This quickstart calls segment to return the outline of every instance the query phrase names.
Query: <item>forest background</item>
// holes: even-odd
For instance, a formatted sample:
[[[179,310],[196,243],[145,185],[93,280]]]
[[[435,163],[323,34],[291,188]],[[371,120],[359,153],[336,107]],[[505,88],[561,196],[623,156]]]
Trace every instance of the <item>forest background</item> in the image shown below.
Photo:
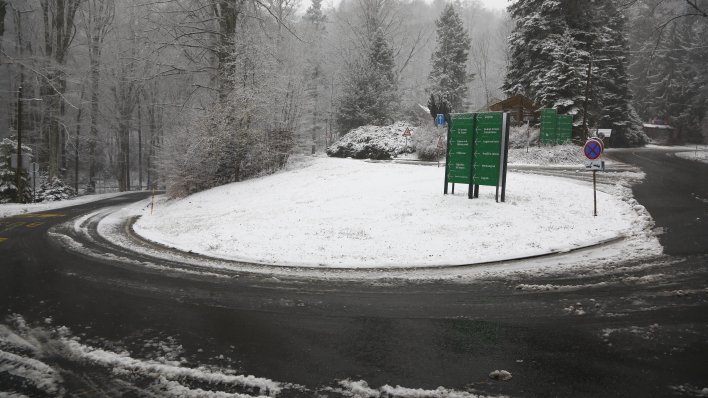
[[[441,32],[449,31],[467,44],[462,63],[462,89],[453,111],[477,111],[496,100],[521,92],[541,104],[574,114],[579,125],[583,99],[592,96],[587,123],[624,125],[638,135],[640,123],[659,120],[676,126],[688,142],[701,142],[708,136],[708,44],[707,0],[596,0],[592,1],[520,0],[507,11],[487,10],[478,1],[343,0],[335,5],[316,0],[306,4],[297,0],[0,0],[0,149],[3,153],[0,166],[1,191],[13,198],[17,185],[4,157],[14,150],[19,126],[26,152],[38,165],[45,181],[61,180],[78,192],[92,192],[107,186],[120,190],[166,187],[172,195],[180,196],[218,185],[273,172],[283,166],[291,153],[320,153],[350,129],[365,124],[388,124],[400,120],[421,124],[433,122],[419,104],[426,105],[431,94],[439,93],[441,74],[435,71],[435,54],[441,54]],[[451,7],[460,25],[439,26]],[[554,38],[533,50],[534,34]],[[595,61],[596,78],[587,85],[588,62]],[[628,136],[627,145],[643,145],[642,135]],[[561,79],[573,90],[558,90]],[[580,31],[596,35],[587,42]],[[614,58],[614,66],[601,64]],[[548,25],[561,19],[565,25]]]

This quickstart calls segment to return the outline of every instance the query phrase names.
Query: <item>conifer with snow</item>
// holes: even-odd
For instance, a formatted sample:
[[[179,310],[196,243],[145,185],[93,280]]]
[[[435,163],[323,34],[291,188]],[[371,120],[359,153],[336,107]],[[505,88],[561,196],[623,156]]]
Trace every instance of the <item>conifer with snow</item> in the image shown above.
[[[337,115],[337,123],[344,132],[363,125],[384,125],[391,122],[396,111],[398,103],[397,96],[398,89],[397,85],[393,50],[387,40],[382,28],[378,28],[371,37],[371,41],[365,59],[360,62],[356,61],[349,65],[344,82],[343,93]]]
[[[555,0],[519,0],[508,8],[516,23],[509,39],[510,53],[510,62],[503,89],[510,95],[522,94],[530,98],[541,107],[555,108],[561,113],[575,115],[576,126],[583,123],[584,110],[587,106],[587,126],[613,129],[613,145],[632,146],[645,144],[646,138],[640,128],[640,122],[631,104],[632,99],[628,84],[628,44],[625,26],[625,18],[611,0],[598,0],[589,5],[582,2],[563,2]],[[588,71],[592,74],[588,85]]]
[[[310,45],[306,47],[305,73],[306,115],[308,129],[306,138],[300,140],[317,149],[324,147],[328,144],[326,134],[326,117],[328,85],[328,78],[323,53],[323,43],[327,34],[326,25],[327,19],[322,10],[322,0],[312,0],[312,4],[307,10],[303,18],[305,34]]]
[[[460,112],[469,88],[468,84],[473,78],[473,74],[467,71],[467,63],[471,46],[471,40],[469,34],[456,10],[452,4],[448,4],[439,19],[435,22],[437,35],[437,47],[431,58],[432,69],[429,75],[430,92],[442,96],[448,100],[453,112]]]
[[[708,50],[703,45],[708,29],[708,24],[701,24],[699,19],[688,17],[677,23],[672,23],[665,32],[666,39],[661,41],[655,52],[662,55],[653,57],[645,67],[648,97],[642,101],[646,104],[645,113],[647,118],[658,118],[664,120],[677,129],[681,137],[689,141],[703,141],[700,132],[702,122],[708,111],[708,73],[705,66],[708,61]]]
[[[7,203],[17,201],[17,196],[18,188],[16,184],[16,169],[11,167],[11,156],[17,153],[17,141],[5,137],[0,143],[0,203]],[[28,174],[23,170],[21,173],[21,179],[22,191],[20,197],[20,201],[25,203],[31,201],[32,197],[31,185]],[[31,149],[23,144],[23,153],[31,154]]]

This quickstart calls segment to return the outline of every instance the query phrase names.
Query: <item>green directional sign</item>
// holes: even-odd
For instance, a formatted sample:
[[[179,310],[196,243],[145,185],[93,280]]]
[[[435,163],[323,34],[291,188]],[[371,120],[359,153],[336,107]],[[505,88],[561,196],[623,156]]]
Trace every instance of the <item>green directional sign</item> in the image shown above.
[[[502,155],[502,148],[503,133],[502,124],[502,113],[494,112],[476,114],[476,119],[474,149],[473,164],[473,184],[479,185],[496,186],[499,184],[500,169],[500,159]]]
[[[557,143],[557,111],[554,109],[541,109],[541,120],[540,139],[540,143],[543,144],[552,145]]]
[[[506,180],[508,149],[509,125],[509,114],[498,112],[451,114],[448,129],[448,146],[444,193],[448,194],[448,185],[452,182],[452,193],[455,193],[455,183],[461,183],[468,184],[468,195],[470,199],[478,197],[480,185],[497,187],[495,197],[498,202],[501,188],[501,202],[505,201]]]
[[[448,142],[447,167],[447,181],[453,183],[459,183],[470,184],[472,150],[474,126],[474,114],[470,113],[462,113],[460,114],[450,114],[450,120]]]
[[[559,144],[563,144],[572,140],[573,116],[571,115],[557,115],[557,138],[556,142]]]

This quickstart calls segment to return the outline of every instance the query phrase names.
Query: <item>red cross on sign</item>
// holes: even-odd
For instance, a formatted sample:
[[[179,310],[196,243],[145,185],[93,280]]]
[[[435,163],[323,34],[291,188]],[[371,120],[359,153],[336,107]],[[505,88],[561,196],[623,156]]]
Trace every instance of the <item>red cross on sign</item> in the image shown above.
[[[584,148],[584,153],[587,158],[591,160],[595,160],[600,157],[603,151],[602,145],[599,141],[594,139],[590,139],[585,143]]]

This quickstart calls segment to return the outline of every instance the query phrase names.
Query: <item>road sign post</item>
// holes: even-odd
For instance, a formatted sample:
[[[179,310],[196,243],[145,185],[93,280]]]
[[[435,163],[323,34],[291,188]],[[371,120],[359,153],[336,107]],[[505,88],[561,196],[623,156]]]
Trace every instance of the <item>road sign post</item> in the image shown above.
[[[435,120],[436,127],[437,126],[441,126],[445,124],[445,119],[444,114],[437,114]]]
[[[462,113],[460,114],[451,114],[448,126],[448,132],[446,166],[445,175],[445,186],[444,193],[448,194],[448,184],[452,183],[452,192],[454,195],[454,183],[461,183],[472,185],[472,161],[475,115],[471,113]]]
[[[586,168],[589,164],[593,174],[593,216],[597,216],[597,206],[596,183],[596,174],[598,169],[600,168],[604,169],[604,161],[599,160],[600,157],[603,151],[603,144],[601,140],[593,138],[587,140],[583,148],[584,155],[591,161],[586,164]],[[599,163],[601,166],[597,168],[593,168],[594,165]]]
[[[479,197],[479,185],[493,186],[496,188],[495,200],[499,203],[501,194],[501,201],[505,202],[505,195],[508,149],[509,125],[509,114],[498,112],[451,114],[449,121],[444,193],[447,194],[449,183],[453,183],[452,191],[454,195],[454,183],[461,183],[468,184],[468,199]]]

